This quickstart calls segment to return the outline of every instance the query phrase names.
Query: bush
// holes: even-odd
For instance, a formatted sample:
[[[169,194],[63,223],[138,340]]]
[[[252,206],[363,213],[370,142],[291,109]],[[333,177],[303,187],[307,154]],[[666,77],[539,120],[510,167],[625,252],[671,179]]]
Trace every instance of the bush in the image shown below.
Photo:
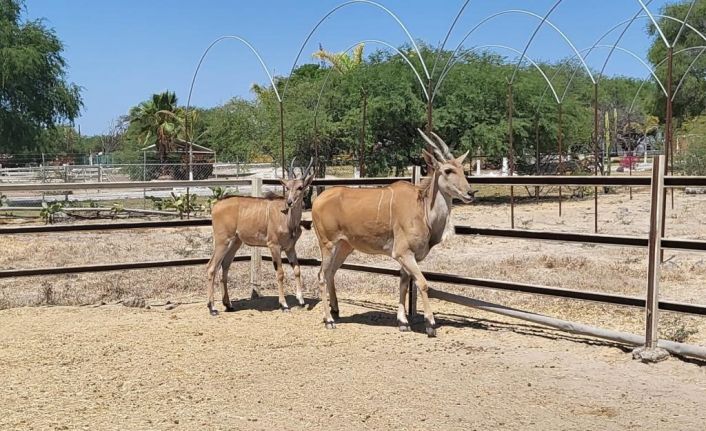
[[[676,161],[679,169],[683,174],[687,175],[702,176],[706,175],[706,143],[702,142],[693,142],[685,152],[678,157]]]

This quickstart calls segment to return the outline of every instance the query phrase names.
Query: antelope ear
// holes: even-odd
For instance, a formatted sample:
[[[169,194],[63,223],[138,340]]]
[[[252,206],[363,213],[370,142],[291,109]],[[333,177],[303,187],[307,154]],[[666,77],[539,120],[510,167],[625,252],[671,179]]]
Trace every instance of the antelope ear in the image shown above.
[[[467,157],[469,153],[469,151],[468,151],[461,156],[455,159],[461,165],[463,165],[463,163]]]
[[[422,153],[425,161],[429,169],[437,169],[439,165],[439,163],[435,157],[430,153],[424,149],[422,149]]]

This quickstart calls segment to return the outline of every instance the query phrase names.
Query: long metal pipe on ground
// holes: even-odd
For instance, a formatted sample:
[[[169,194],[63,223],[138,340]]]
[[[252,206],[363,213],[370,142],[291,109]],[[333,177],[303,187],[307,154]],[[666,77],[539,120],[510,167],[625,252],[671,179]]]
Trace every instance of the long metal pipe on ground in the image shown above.
[[[457,304],[475,308],[489,312],[519,319],[561,330],[570,333],[595,337],[634,346],[642,346],[645,340],[643,336],[600,328],[550,317],[538,314],[526,312],[512,308],[492,303],[445,292],[430,288],[428,292],[429,297]],[[706,360],[706,347],[692,345],[664,340],[659,340],[657,346],[674,354]]]

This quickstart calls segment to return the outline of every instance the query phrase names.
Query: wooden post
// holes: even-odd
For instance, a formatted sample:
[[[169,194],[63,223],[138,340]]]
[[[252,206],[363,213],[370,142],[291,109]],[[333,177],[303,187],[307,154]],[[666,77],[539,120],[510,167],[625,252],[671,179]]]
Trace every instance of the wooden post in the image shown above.
[[[634,350],[634,357],[646,362],[654,362],[668,358],[666,351],[657,349],[658,340],[659,298],[660,261],[661,241],[661,228],[665,210],[663,205],[665,197],[664,188],[664,172],[663,167],[666,163],[665,156],[656,156],[653,160],[651,187],[650,225],[648,243],[648,272],[645,317],[646,328],[645,333],[645,346]]]
[[[252,247],[251,257],[250,280],[252,291],[252,296],[256,297],[260,295],[258,289],[260,285],[261,263],[261,250],[257,247]],[[262,197],[262,184],[263,186],[262,178],[252,178],[251,183],[251,196],[256,197]]]
[[[414,278],[410,278],[408,289],[408,319],[410,324],[414,324],[417,317],[417,287],[413,279]],[[412,184],[417,185],[421,182],[421,166],[413,166],[412,171]]]

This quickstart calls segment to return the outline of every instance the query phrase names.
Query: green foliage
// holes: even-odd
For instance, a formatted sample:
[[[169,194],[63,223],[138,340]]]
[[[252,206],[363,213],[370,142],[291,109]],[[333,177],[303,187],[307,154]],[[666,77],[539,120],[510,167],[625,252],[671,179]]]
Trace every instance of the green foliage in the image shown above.
[[[706,56],[700,55],[701,49],[691,49],[687,51],[678,52],[686,48],[704,46],[704,41],[697,33],[692,30],[685,28],[673,49],[676,54],[673,57],[673,78],[672,82],[674,90],[691,63],[696,60],[673,101],[673,114],[679,121],[702,114],[706,108],[706,82],[703,78],[706,74]],[[648,53],[649,60],[655,66],[657,75],[666,87],[667,79],[667,49],[655,26],[649,25],[648,30],[649,34],[654,38]],[[696,1],[687,22],[693,26],[702,33],[706,31],[706,2]],[[675,17],[682,20],[686,17],[691,0],[680,0],[673,3],[669,3],[662,8],[661,14]],[[671,45],[674,41],[681,27],[681,23],[667,18],[661,18],[656,20]],[[666,106],[666,100],[662,92],[655,87],[653,94],[654,111],[664,118]]]
[[[307,160],[318,154],[317,175],[325,175],[327,167],[341,161],[347,164],[357,164],[363,115],[362,102],[366,99],[367,112],[364,141],[366,176],[401,174],[406,166],[422,163],[420,153],[423,143],[416,130],[426,125],[426,103],[422,88],[408,65],[400,55],[378,50],[351,67],[335,67],[324,67],[314,64],[304,65],[294,71],[290,77],[275,77],[275,83],[281,95],[288,80],[288,84],[284,105],[285,159]],[[516,64],[497,55],[462,53],[438,89],[434,101],[434,130],[458,153],[470,150],[472,154],[482,154],[495,163],[508,154],[508,80]],[[261,161],[280,161],[280,105],[272,87],[253,85],[254,100],[233,99],[221,106],[210,109],[195,109],[199,114],[189,121],[189,134],[196,137],[193,141],[216,150],[220,160]],[[556,153],[558,144],[558,107],[542,76],[533,67],[521,67],[514,80],[512,135],[517,164],[530,166],[535,153]],[[593,87],[587,75],[575,62],[540,65],[555,85],[561,98],[574,68],[578,70],[562,103],[562,139],[564,153],[593,153]],[[599,97],[600,114],[617,111],[618,130],[623,130],[627,124],[644,124],[649,104],[640,102],[630,110],[632,99],[642,81],[623,77],[603,77]],[[142,155],[138,150],[147,136],[156,143],[156,122],[143,129],[137,119],[124,136],[135,163],[142,163]],[[400,48],[421,71],[417,52],[404,46]],[[428,64],[432,63],[436,50],[423,45],[421,51]],[[178,112],[175,99],[170,97],[168,112]],[[132,177],[142,179],[142,168],[135,168]],[[179,122],[169,130],[184,130]],[[439,80],[438,68],[433,84]],[[442,54],[447,60],[451,52]]]
[[[184,214],[189,213],[194,214],[205,210],[204,206],[197,203],[197,195],[193,194],[186,194],[186,193],[177,195],[172,192],[170,197],[163,201],[162,204],[164,210],[175,209],[179,214],[182,219]]]
[[[679,153],[676,159],[676,167],[686,175],[695,175],[702,176],[706,175],[706,116],[700,116],[685,122],[677,134],[680,138],[688,144],[686,150]]]
[[[125,212],[124,205],[122,202],[116,202],[111,205],[110,212],[112,217],[114,217],[121,213]]]
[[[22,0],[0,0],[0,141],[3,145],[3,149],[15,152],[28,151],[36,151],[48,146],[49,140],[47,134],[52,132],[56,125],[66,120],[71,121],[78,116],[82,104],[79,86],[65,81],[66,63],[62,55],[63,45],[54,32],[45,26],[41,20],[31,21],[23,21],[21,14],[24,5]]]
[[[217,201],[222,199],[228,196],[229,192],[227,187],[216,186],[214,187],[210,187],[212,194],[207,200],[207,207],[210,213],[213,206]]]
[[[40,216],[45,222],[45,224],[51,224],[54,222],[56,214],[62,212],[64,207],[64,203],[56,201],[54,202],[50,202],[42,201],[42,208],[40,211]]]
[[[176,94],[170,91],[152,95],[151,99],[143,102],[130,110],[130,128],[140,138],[142,147],[155,144],[160,161],[165,162],[168,153],[173,149],[173,144],[178,137],[184,139],[188,136],[186,128],[187,119],[185,109],[178,107]],[[195,119],[190,118],[192,125]]]

